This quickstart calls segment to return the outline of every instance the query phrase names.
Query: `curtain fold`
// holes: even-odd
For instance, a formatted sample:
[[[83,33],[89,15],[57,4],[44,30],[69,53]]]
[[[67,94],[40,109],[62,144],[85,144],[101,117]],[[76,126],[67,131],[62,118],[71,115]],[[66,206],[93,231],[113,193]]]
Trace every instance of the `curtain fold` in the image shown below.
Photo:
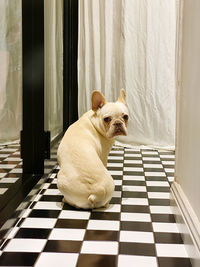
[[[102,91],[105,95],[108,101],[116,101],[121,88],[125,88],[127,95],[127,103],[130,111],[129,136],[117,139],[121,144],[132,146],[140,146],[142,145],[161,148],[174,149],[175,139],[175,121],[176,99],[175,76],[176,13],[177,0],[156,0],[152,1],[146,0],[85,0],[79,2],[79,52],[78,63],[79,103],[79,114],[80,116],[91,107],[90,98],[93,89]]]
[[[55,138],[59,134],[62,132],[63,120],[63,0],[44,0],[44,22],[45,32],[44,30],[45,42],[45,130],[51,131],[51,140]]]
[[[22,23],[21,2],[20,0],[1,0],[0,3],[0,144],[8,143],[13,141],[19,139],[19,135],[21,130],[22,124],[22,56],[22,32],[21,27]]]

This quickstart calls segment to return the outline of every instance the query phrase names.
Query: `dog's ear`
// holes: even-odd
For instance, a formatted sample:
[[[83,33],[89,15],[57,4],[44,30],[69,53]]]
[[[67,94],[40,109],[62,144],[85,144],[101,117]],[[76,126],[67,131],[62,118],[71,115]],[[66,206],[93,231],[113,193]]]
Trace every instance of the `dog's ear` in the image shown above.
[[[126,104],[126,93],[124,89],[121,89],[120,91],[120,95],[118,99],[118,102],[122,102],[122,103]]]
[[[92,109],[93,111],[97,111],[98,109],[103,107],[106,103],[106,100],[103,94],[99,91],[95,91],[97,90],[93,91],[91,99],[92,103]]]

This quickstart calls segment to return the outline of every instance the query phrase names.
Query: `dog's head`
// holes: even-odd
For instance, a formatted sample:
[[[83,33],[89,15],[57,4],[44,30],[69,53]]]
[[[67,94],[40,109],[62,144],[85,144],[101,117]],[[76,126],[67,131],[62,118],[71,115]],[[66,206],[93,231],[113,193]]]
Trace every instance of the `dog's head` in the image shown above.
[[[123,135],[127,135],[127,126],[129,117],[128,110],[126,103],[126,95],[124,89],[121,89],[119,99],[115,102],[106,102],[106,100],[104,96],[101,92],[97,91],[93,91],[92,96],[92,109],[94,112],[94,120],[96,128],[105,136],[110,139],[116,136]]]

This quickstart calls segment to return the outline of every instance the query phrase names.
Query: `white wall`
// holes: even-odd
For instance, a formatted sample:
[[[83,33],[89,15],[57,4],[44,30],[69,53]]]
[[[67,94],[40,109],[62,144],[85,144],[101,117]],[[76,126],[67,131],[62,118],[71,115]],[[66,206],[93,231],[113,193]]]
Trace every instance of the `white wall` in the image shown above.
[[[176,181],[172,186],[172,193],[177,205],[178,205],[179,209],[175,209],[175,216],[187,250],[193,266],[198,267],[200,266],[200,33],[199,29],[200,21],[200,0],[186,0],[184,4],[182,16],[183,17],[182,34],[182,39],[179,37],[179,49],[177,54],[181,56],[177,62],[178,64],[178,83],[180,87],[178,91],[177,102],[177,121],[176,144],[176,158],[175,177]],[[180,216],[180,210],[182,216]]]
[[[199,28],[200,22],[200,0],[190,0],[184,1],[183,18],[182,47],[182,62],[180,71],[181,73],[181,84],[179,93],[177,133],[176,156],[176,181],[179,183],[189,202],[200,221],[200,32]]]

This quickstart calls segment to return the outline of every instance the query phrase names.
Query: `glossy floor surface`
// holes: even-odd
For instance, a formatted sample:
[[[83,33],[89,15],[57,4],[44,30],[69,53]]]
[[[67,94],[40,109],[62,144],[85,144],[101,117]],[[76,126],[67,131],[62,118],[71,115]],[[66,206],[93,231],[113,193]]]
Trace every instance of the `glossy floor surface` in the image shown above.
[[[22,172],[22,161],[20,157],[19,144],[20,143],[14,143],[16,144],[8,145],[1,145],[0,148],[0,200],[7,191],[17,180],[21,178]]]
[[[174,178],[174,153],[154,150],[141,150],[113,147],[108,159],[108,169],[113,177],[115,184],[115,191],[110,206],[106,209],[98,209],[90,211],[77,210],[62,202],[62,197],[57,188],[57,181],[56,177],[59,167],[55,167],[47,178],[43,178],[36,187],[37,189],[30,194],[28,204],[19,217],[17,224],[12,228],[6,239],[2,241],[0,249],[0,266],[38,266],[97,267],[115,267],[133,267],[187,267],[191,266],[182,240],[170,206],[170,184]]]

